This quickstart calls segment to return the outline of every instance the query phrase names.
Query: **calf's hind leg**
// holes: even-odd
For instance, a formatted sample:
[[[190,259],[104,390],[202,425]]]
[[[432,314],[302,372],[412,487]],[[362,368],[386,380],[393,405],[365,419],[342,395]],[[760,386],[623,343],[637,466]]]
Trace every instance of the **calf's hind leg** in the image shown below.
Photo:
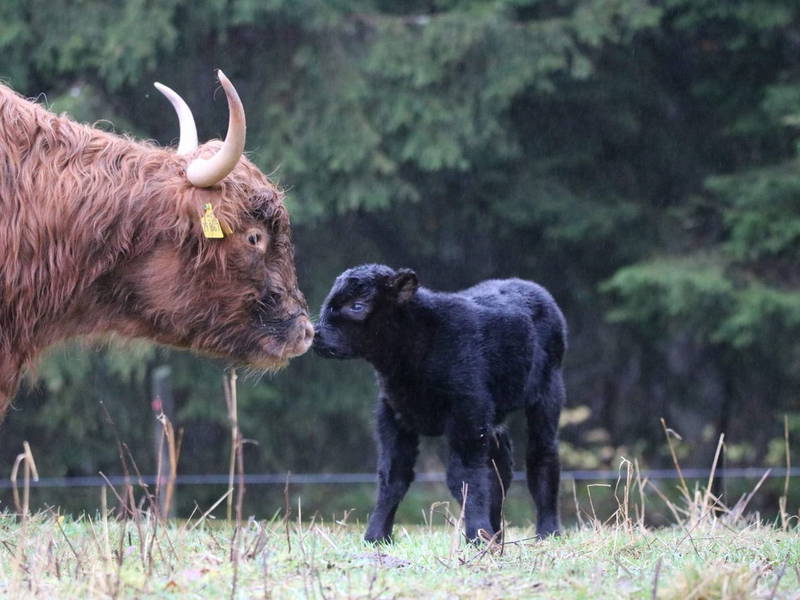
[[[545,388],[537,398],[526,409],[528,432],[528,445],[526,457],[527,484],[537,508],[537,536],[541,538],[550,535],[558,535],[560,528],[558,506],[558,497],[560,478],[560,464],[558,450],[558,422],[565,395],[562,372],[558,369],[552,372]]]
[[[490,536],[494,536],[495,531],[490,522],[491,482],[489,470],[489,441],[491,430],[482,414],[464,412],[451,415],[445,430],[448,440],[450,455],[447,468],[447,484],[452,494],[464,508],[465,533],[468,540],[479,541],[479,533],[481,529]],[[466,498],[462,493],[466,488]]]

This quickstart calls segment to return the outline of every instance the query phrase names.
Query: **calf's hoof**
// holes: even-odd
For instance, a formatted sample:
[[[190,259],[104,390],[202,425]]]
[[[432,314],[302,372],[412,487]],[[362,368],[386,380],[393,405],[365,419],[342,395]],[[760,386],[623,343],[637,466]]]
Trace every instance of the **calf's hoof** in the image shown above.
[[[542,523],[537,526],[537,539],[544,539],[549,537],[558,536],[560,535],[560,526],[558,522],[553,522],[549,523]]]
[[[375,533],[367,532],[364,537],[364,541],[371,544],[389,544],[393,543],[393,539],[391,534],[387,534]]]
[[[485,543],[496,543],[500,538],[500,533],[495,531],[494,529],[489,526],[472,529],[467,529],[465,532],[465,536],[470,543],[478,545]]]
[[[478,532],[478,537],[472,542],[476,544],[484,545],[489,552],[493,554],[501,550],[503,546],[503,542],[502,531],[497,531],[493,534],[486,530],[480,529]]]

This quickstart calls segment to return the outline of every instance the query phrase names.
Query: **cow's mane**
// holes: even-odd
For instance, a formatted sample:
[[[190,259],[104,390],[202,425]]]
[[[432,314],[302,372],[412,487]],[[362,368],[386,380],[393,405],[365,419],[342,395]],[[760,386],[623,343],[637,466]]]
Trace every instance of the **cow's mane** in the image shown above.
[[[192,187],[183,175],[188,160],[198,155],[211,155],[219,146],[219,142],[206,143],[190,156],[179,156],[172,150],[93,128],[54,114],[0,84],[0,353],[23,350],[22,363],[35,353],[37,323],[56,322],[72,300],[117,265],[148,250],[164,236],[170,236],[180,245],[192,245],[195,269],[214,261],[224,266],[225,245],[203,238],[198,226],[203,203],[213,202],[217,216],[235,231],[252,207],[247,204],[255,185],[273,190],[277,201],[281,195],[249,161],[242,159],[231,174],[211,191]],[[0,396],[3,388],[4,373],[0,373]]]

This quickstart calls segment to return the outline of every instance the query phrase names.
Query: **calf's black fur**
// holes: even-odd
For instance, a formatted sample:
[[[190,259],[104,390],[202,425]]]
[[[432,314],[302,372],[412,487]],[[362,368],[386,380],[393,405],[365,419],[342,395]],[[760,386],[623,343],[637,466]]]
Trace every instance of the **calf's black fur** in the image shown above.
[[[314,344],[316,352],[327,358],[364,358],[374,366],[379,386],[377,405],[378,470],[379,480],[377,504],[369,522],[365,538],[370,541],[390,541],[396,509],[414,477],[419,435],[446,436],[450,451],[446,482],[455,499],[463,503],[462,492],[466,488],[465,515],[466,536],[473,541],[484,531],[489,537],[500,532],[502,500],[512,477],[511,440],[501,423],[509,412],[524,408],[528,426],[527,469],[528,486],[537,508],[537,532],[539,536],[559,533],[557,498],[560,474],[557,433],[559,417],[565,394],[562,373],[562,361],[566,345],[566,325],[562,313],[547,290],[532,282],[516,279],[486,281],[458,293],[440,293],[419,286],[416,274],[407,268],[396,271],[384,265],[363,265],[347,270],[338,277],[322,307]]]

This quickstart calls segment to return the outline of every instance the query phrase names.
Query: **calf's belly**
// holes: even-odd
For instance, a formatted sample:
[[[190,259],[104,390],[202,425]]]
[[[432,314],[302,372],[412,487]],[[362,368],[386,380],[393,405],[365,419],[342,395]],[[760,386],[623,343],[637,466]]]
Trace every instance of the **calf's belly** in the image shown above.
[[[434,418],[406,413],[396,412],[396,418],[402,427],[417,434],[430,437],[439,436],[443,435],[444,431],[444,418]]]

